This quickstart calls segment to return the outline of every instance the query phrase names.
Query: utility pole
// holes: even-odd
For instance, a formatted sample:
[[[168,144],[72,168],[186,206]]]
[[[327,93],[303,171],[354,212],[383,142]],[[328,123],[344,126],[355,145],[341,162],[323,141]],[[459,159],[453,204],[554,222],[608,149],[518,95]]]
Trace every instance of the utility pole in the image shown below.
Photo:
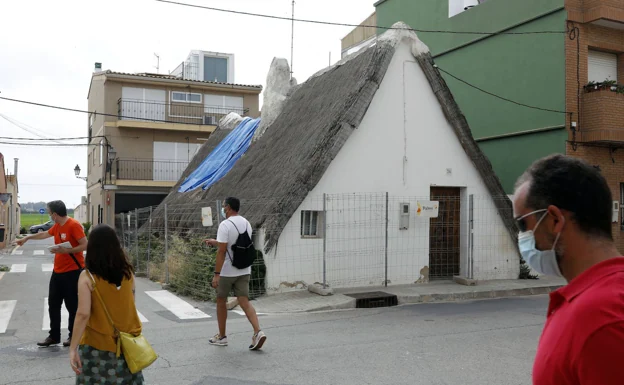
[[[292,3],[292,17],[291,38],[291,59],[290,67],[291,69],[290,78],[292,81],[293,75],[293,71],[294,51],[294,25],[295,5],[295,1],[293,0]]]

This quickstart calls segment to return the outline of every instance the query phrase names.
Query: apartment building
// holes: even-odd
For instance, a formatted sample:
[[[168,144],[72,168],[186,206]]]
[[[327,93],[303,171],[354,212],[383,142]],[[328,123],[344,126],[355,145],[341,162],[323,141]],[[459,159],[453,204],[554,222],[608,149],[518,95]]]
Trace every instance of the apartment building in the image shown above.
[[[87,217],[90,222],[114,225],[114,215],[135,209],[159,204],[176,182],[202,144],[216,128],[220,119],[232,111],[242,116],[259,117],[259,96],[263,86],[235,84],[234,55],[202,51],[191,51],[188,58],[168,75],[148,73],[122,73],[109,70],[101,71],[101,66],[98,62],[92,77],[88,95],[89,116],[88,131],[90,146],[88,152],[87,195]]]
[[[473,85],[504,98],[541,109],[529,108],[494,97],[442,73],[467,120],[480,147],[490,160],[507,193],[512,195],[515,179],[536,159],[554,153],[560,153],[585,159],[602,171],[611,186],[613,197],[613,230],[620,249],[624,247],[624,114],[624,0],[458,0],[420,1],[382,0],[377,2],[374,17],[378,26],[389,26],[398,21],[404,21],[413,28],[426,31],[489,32],[494,34],[480,34],[420,32],[419,36],[429,47],[436,63],[440,68]],[[376,41],[369,36],[371,29],[360,26],[352,32],[362,40],[354,39],[352,33],[343,40],[343,51],[350,53]],[[531,32],[550,31],[546,33],[504,34],[500,32]],[[377,35],[385,30],[377,28]]]
[[[17,175],[18,159],[14,159],[14,174],[10,174],[6,168],[4,156],[0,152],[0,243],[0,250],[10,245],[16,238],[20,230],[20,211],[18,201],[18,190]]]

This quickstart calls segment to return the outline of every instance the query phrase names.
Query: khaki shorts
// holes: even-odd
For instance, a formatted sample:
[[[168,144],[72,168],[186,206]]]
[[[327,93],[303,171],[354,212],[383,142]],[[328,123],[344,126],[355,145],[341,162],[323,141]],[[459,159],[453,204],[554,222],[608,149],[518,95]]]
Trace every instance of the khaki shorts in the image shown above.
[[[235,297],[249,297],[249,291],[250,275],[242,275],[244,276],[230,277],[221,277],[217,289],[217,298],[227,298],[233,289]]]

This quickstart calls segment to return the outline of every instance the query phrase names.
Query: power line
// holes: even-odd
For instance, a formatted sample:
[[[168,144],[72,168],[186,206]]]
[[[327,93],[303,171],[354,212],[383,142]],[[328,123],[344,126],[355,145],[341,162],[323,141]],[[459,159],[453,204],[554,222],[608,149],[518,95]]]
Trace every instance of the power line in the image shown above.
[[[211,7],[166,0],[153,0],[157,2],[166,3],[175,5],[202,9],[234,14],[258,17],[280,20],[293,21],[316,24],[338,26],[352,27],[375,28],[387,30],[405,30],[404,28],[354,24],[304,19],[296,19],[292,17],[286,17],[248,12]],[[543,34],[563,34],[568,31],[538,31],[516,32],[487,32],[465,31],[431,30],[408,28],[411,31],[425,33],[439,33],[456,34],[479,35],[520,35]]]
[[[59,184],[35,184],[23,183],[19,183],[19,186],[44,186],[63,187],[84,187],[84,185],[77,185]]]
[[[16,119],[9,118],[9,117],[3,114],[0,114],[0,118],[1,117],[11,124],[42,139],[49,139],[49,136],[45,135],[43,131],[34,128],[16,120]]]
[[[98,143],[93,144],[85,143],[38,143],[16,142],[10,142],[0,141],[0,145],[26,146],[34,146],[57,147],[72,147],[99,146],[102,144]]]
[[[114,117],[118,119],[127,118],[127,119],[147,121],[149,122],[170,123],[182,124],[195,125],[201,125],[194,123],[187,123],[165,120],[146,118],[142,118],[130,116],[126,116],[115,114],[100,113],[100,112],[84,110],[77,109],[58,106],[28,101],[4,97],[0,97],[1,100],[5,100],[9,101],[14,102],[55,109],[73,112],[75,112],[105,116]]]
[[[37,138],[33,138],[13,137],[4,137],[0,136],[0,139],[11,140],[35,141],[52,141],[73,140],[80,140],[89,139],[89,137],[84,137],[62,138],[40,138],[42,139]],[[95,137],[90,137],[93,138],[99,138],[102,136],[93,136]]]
[[[485,90],[466,81],[461,79],[454,75],[448,72],[436,65],[434,65],[439,71],[444,73],[458,81],[465,84],[479,91],[494,97],[523,107],[549,112],[564,114],[569,114],[565,111],[543,108],[529,105],[512,100],[498,95]]]

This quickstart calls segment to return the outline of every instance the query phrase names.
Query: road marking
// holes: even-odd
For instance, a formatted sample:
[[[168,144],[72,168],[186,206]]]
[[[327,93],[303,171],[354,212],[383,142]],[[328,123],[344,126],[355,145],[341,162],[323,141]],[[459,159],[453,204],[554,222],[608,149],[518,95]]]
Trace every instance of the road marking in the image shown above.
[[[158,291],[146,291],[145,293],[151,297],[168,310],[180,319],[195,319],[210,318],[212,317],[199,310],[194,308],[192,305],[169,292],[165,290]]]
[[[15,250],[10,254],[13,255],[23,255],[23,250]]]
[[[137,313],[141,322],[144,323],[149,322],[147,318],[140,312],[137,309]]]
[[[41,264],[42,272],[52,272],[53,270],[53,264]]]
[[[44,300],[43,315],[43,322],[42,331],[46,331],[50,330],[50,320],[49,316],[48,297],[45,297]],[[68,328],[69,314],[63,302],[61,309],[61,333],[64,333],[64,330]]]
[[[45,255],[45,251],[43,250],[35,250],[33,253],[33,255]]]
[[[16,300],[9,300],[7,301],[0,301],[0,334],[4,334],[6,331],[17,302]]]
[[[231,311],[242,316],[246,316],[246,315],[243,310],[239,310],[233,309]],[[266,313],[264,313],[256,312],[256,315],[266,315]]]
[[[0,281],[2,279],[5,274],[5,272],[0,272]]]
[[[22,273],[26,272],[27,264],[13,264],[10,271],[12,273]]]

